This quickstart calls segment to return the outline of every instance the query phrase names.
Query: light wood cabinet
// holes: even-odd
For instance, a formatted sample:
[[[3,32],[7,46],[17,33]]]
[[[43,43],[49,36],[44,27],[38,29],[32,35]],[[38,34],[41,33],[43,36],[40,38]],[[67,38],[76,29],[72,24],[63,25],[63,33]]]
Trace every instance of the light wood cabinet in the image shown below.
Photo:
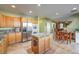
[[[9,16],[4,16],[5,18],[4,17],[5,21],[6,27],[13,27],[14,25],[14,18]]]
[[[7,52],[7,39],[5,38],[1,39],[3,40],[0,44],[0,54],[8,53]]]
[[[34,24],[38,24],[38,19],[29,17],[28,20],[28,22]]]
[[[10,17],[9,22],[9,27],[14,27],[14,17]]]
[[[20,27],[21,24],[20,17],[17,17],[5,16],[6,27]]]
[[[28,18],[23,18],[22,17],[21,22],[24,23],[28,22]]]
[[[3,15],[0,15],[0,27],[5,27],[5,20]]]
[[[2,49],[2,44],[0,42],[0,53],[1,55],[2,51],[3,47]]]
[[[32,39],[32,52],[36,54],[40,53],[38,54],[44,53],[48,50],[50,49],[50,37],[49,36],[45,37],[43,37],[33,36]]]
[[[28,19],[28,23],[32,23],[32,18],[30,16]]]
[[[15,33],[12,33],[8,34],[8,44],[14,44],[15,42]]]
[[[46,37],[45,40],[45,45],[44,43],[45,47],[45,51],[49,50],[50,48],[50,37]]]
[[[21,38],[22,38],[21,32],[19,32],[15,34],[16,36],[15,41],[16,39],[16,43],[21,42]]]
[[[14,27],[20,27],[21,26],[21,22],[19,17],[15,17],[14,20]]]
[[[8,34],[8,43],[9,45],[12,44],[21,42],[22,37],[21,32],[16,32],[18,33],[12,33]]]
[[[38,19],[32,18],[32,23],[34,24],[38,24]]]
[[[44,53],[45,51],[44,52],[45,48],[45,43],[44,45],[45,38],[38,38],[40,39],[39,42],[39,53]]]
[[[38,54],[39,52],[39,41],[38,37],[34,36],[32,36],[32,40],[31,47],[32,51],[34,54]]]

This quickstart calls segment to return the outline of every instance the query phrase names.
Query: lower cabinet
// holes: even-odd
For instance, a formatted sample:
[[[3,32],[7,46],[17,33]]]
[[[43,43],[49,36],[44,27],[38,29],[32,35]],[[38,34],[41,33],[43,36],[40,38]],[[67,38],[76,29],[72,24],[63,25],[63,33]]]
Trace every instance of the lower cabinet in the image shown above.
[[[14,44],[15,42],[15,33],[12,33],[8,34],[8,44]]]
[[[0,44],[0,54],[8,53],[7,52],[7,39],[5,38],[3,38],[3,40]]]
[[[0,42],[0,53],[1,55],[2,51],[3,47],[2,49],[2,44]]]
[[[22,36],[21,37],[21,32],[19,32],[15,34],[15,39],[16,43],[21,42]]]
[[[3,27],[4,28],[6,24],[5,25],[5,20],[3,15],[0,15],[0,27]]]
[[[10,33],[8,36],[8,44],[12,44],[16,43],[21,42],[21,32],[16,32],[18,33]]]
[[[4,54],[5,52],[5,46],[2,44],[4,43],[0,44],[0,54]]]
[[[6,37],[2,38],[2,41],[0,41],[0,54],[2,54],[7,53],[7,49],[8,45],[16,43],[21,42],[21,32],[17,32],[19,33],[9,33]]]

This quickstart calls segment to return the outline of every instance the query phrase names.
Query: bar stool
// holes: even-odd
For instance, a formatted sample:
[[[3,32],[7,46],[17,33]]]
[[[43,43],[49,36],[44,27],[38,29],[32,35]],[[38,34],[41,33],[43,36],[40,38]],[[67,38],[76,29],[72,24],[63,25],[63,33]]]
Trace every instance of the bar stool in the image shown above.
[[[64,32],[60,31],[60,38],[62,41],[63,37],[63,33]]]
[[[71,31],[69,34],[69,41],[71,44],[72,38],[73,37]]]
[[[64,34],[64,40],[67,41],[67,45],[68,43],[68,33],[66,31]]]

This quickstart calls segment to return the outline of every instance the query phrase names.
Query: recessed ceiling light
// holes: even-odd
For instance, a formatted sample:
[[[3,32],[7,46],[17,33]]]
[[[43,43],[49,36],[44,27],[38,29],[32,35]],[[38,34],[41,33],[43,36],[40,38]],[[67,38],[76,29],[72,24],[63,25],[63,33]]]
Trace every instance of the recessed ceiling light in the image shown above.
[[[14,8],[17,6],[13,5],[10,7]]]
[[[41,6],[39,3],[37,6]]]
[[[73,8],[72,10],[77,10],[77,8]]]
[[[30,9],[29,13],[31,14],[32,12]]]
[[[56,15],[58,15],[60,14],[56,12]]]
[[[77,8],[72,8],[71,12],[76,12],[77,10]]]

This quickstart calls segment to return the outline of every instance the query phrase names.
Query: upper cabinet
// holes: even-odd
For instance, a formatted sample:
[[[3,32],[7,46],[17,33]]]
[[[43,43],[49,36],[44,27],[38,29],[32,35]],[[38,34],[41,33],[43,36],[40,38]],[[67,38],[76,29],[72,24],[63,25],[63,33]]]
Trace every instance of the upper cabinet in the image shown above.
[[[10,27],[8,28],[17,27],[21,27],[22,22],[23,23],[27,23],[38,24],[38,19],[30,17],[22,18],[18,17],[14,17],[2,15],[0,15],[0,27]]]
[[[21,24],[20,17],[14,17],[8,16],[0,15],[0,27],[10,27],[8,28],[15,27],[20,27]]]
[[[0,15],[0,27],[5,27],[5,20],[3,15]]]
[[[15,17],[14,20],[14,27],[20,27],[21,26],[21,22],[20,17]]]
[[[38,24],[38,19],[30,17],[26,17],[28,18],[22,18],[22,23],[26,22],[34,24]]]
[[[24,23],[28,22],[28,18],[23,18],[22,17],[21,22]]]
[[[34,18],[32,18],[32,23],[34,24],[38,24],[38,19]]]
[[[32,23],[32,18],[30,17],[28,17],[28,23]]]
[[[14,27],[14,17],[6,16],[4,16],[6,27]]]

